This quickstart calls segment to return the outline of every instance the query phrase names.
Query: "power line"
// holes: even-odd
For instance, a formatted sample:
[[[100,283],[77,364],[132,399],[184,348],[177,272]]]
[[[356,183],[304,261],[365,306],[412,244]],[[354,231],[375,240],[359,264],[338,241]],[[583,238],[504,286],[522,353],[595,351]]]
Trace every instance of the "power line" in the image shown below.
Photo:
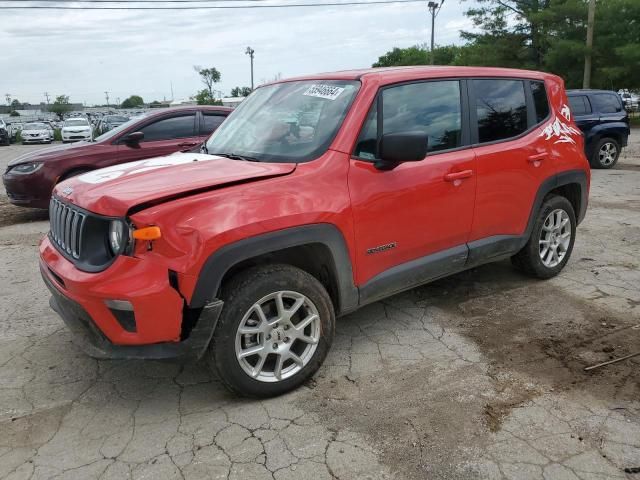
[[[263,8],[282,8],[305,7],[340,6],[363,5],[415,3],[423,2],[421,0],[370,0],[356,2],[352,1],[342,2],[306,3],[286,4],[232,5],[210,5],[188,6],[164,6],[154,7],[110,6],[106,7],[100,6],[66,6],[56,5],[0,6],[0,9],[45,9],[68,10],[81,10],[85,11],[96,10],[186,10],[209,9],[240,9]],[[253,0],[236,0],[239,1],[255,1]],[[8,0],[0,0],[1,2]]]

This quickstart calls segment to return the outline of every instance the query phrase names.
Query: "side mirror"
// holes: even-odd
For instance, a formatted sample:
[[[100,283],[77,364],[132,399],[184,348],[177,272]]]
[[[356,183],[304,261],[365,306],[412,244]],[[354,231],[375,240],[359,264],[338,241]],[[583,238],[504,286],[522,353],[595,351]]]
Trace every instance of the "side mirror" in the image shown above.
[[[404,133],[391,133],[383,135],[380,144],[379,151],[380,159],[375,163],[375,167],[381,170],[391,170],[401,163],[406,162],[421,161],[427,156],[428,136],[422,132],[406,132]]]
[[[124,138],[124,142],[127,144],[132,145],[136,145],[141,141],[144,139],[144,133],[140,131],[136,131],[138,132],[133,132],[129,134]]]

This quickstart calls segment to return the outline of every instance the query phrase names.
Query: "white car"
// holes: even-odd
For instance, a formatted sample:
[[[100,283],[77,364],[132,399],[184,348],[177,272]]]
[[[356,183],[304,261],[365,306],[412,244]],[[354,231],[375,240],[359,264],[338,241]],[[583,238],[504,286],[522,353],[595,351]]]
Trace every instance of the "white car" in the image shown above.
[[[85,118],[75,118],[69,118],[64,121],[61,131],[61,135],[63,143],[72,142],[81,140],[92,141],[92,129],[90,123]]]
[[[35,143],[51,143],[53,139],[49,126],[42,122],[31,122],[24,125],[21,131],[22,144]]]

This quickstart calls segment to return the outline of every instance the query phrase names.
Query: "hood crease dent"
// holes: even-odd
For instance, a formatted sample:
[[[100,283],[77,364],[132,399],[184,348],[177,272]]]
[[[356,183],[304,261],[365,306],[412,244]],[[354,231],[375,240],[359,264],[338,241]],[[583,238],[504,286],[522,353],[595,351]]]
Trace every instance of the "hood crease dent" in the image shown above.
[[[54,190],[55,195],[93,213],[110,216],[124,216],[164,202],[228,186],[290,174],[295,170],[297,165],[293,163],[264,163],[233,160],[218,156],[195,153],[176,153],[171,155],[126,163],[88,172],[60,183]]]

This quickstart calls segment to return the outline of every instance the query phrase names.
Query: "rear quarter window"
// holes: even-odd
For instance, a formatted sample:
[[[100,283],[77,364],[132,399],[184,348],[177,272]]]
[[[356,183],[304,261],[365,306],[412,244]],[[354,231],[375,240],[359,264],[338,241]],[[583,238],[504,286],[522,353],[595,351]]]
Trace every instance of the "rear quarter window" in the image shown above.
[[[549,113],[549,105],[546,91],[544,83],[545,82],[531,81],[531,89],[534,102],[536,117],[536,123],[540,123],[548,117]]]
[[[594,94],[592,97],[595,109],[600,113],[614,113],[622,111],[622,104],[620,99],[617,95],[613,94],[603,93],[598,94]]]

